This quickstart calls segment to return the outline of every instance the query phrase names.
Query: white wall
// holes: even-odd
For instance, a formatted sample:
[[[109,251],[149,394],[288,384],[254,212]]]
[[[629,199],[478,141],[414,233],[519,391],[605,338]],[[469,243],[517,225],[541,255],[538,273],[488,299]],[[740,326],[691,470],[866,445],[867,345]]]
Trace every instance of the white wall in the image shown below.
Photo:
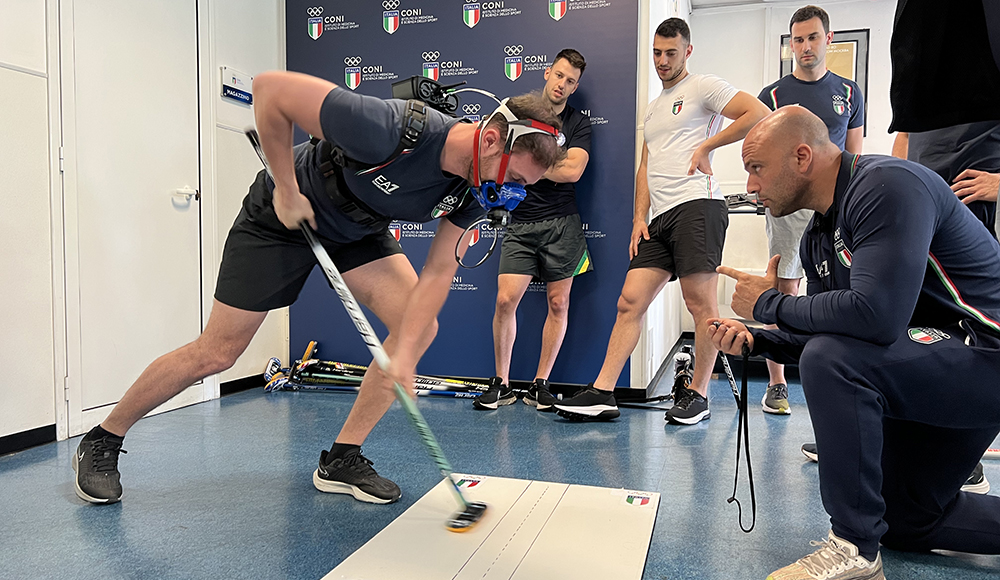
[[[262,165],[243,133],[244,128],[254,122],[251,107],[220,97],[221,67],[226,66],[254,76],[266,70],[283,69],[285,65],[284,0],[211,0],[212,11],[213,51],[209,57],[212,63],[211,106],[214,121],[210,134],[213,171],[204,184],[207,203],[213,204],[213,231],[204,231],[205,255],[215,259],[206,261],[205,277],[211,288],[206,289],[209,308],[225,240],[231,225],[238,213],[249,186]],[[267,358],[275,356],[288,361],[288,308],[270,312],[254,339],[234,367],[219,375],[222,382],[262,373]]]
[[[630,367],[630,387],[635,388],[646,388],[667,355],[680,336],[682,316],[680,286],[675,282],[669,284],[651,303],[644,320],[639,342],[631,358]],[[691,0],[640,0],[640,11],[638,59],[638,92],[636,135],[636,168],[638,167],[643,141],[643,123],[647,104],[661,92],[662,86],[655,72],[651,57],[653,36],[658,25],[667,18],[678,17],[688,20],[691,9]]]
[[[48,93],[45,0],[23,0],[0,3],[0,104],[0,174],[3,178],[0,188],[0,347],[0,366],[3,370],[3,379],[0,383],[0,437],[55,423],[55,389],[52,234],[50,218]]]
[[[694,50],[689,61],[690,71],[718,75],[738,88],[756,96],[762,88],[779,78],[780,35],[788,33],[788,22],[795,10],[808,3],[804,2],[770,2],[766,4],[739,7],[695,9],[690,18]],[[886,133],[892,116],[888,95],[890,77],[889,43],[895,6],[894,0],[833,0],[820,4],[830,15],[832,30],[870,29],[868,88],[865,97],[868,103],[867,134],[862,148],[865,153],[890,154],[893,136]],[[726,265],[747,270],[765,268],[768,256],[763,216],[733,215],[730,220],[723,260]],[[715,151],[712,170],[719,179],[725,194],[744,192],[746,176],[740,155],[740,142]],[[684,331],[693,331],[693,321],[684,309]]]
[[[18,0],[0,2],[0,137],[0,247],[0,368],[4,369],[0,390],[0,437],[66,420],[63,386],[66,364],[64,265],[62,254],[62,185],[58,162],[60,135],[57,0]],[[253,119],[249,108],[221,100],[219,67],[226,64],[249,74],[284,67],[284,0],[199,0],[199,10],[210,15],[207,28],[201,32],[203,82],[202,113],[203,184],[203,255],[206,307],[209,311],[224,238],[238,211],[239,204],[260,165],[241,132]],[[287,361],[287,311],[270,314],[250,347],[234,368],[220,377],[223,381],[261,373],[266,358],[276,355]]]

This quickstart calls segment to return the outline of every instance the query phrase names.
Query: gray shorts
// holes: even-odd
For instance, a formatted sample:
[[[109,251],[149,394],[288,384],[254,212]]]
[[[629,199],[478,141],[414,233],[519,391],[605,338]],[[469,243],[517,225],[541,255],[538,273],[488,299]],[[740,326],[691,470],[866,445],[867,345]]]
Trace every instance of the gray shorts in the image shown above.
[[[800,210],[783,217],[773,217],[768,209],[765,215],[766,229],[769,246],[769,256],[781,255],[777,273],[778,278],[791,279],[798,279],[803,277],[804,273],[799,253],[800,243],[804,233],[814,213],[812,210]]]
[[[589,253],[579,214],[572,215],[535,222],[511,224],[504,235],[498,274],[517,274],[533,276],[545,282],[552,282],[572,277],[593,270],[593,265]]]

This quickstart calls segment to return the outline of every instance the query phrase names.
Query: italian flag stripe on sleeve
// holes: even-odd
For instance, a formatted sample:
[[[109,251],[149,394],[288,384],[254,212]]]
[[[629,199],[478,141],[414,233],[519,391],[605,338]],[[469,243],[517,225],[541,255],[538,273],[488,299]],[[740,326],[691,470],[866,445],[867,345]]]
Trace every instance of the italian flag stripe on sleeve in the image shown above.
[[[957,288],[933,254],[929,254],[928,259],[929,264],[952,298],[958,306],[970,314],[979,321],[1000,333],[1000,324],[984,315],[981,311],[973,307],[964,301]]]

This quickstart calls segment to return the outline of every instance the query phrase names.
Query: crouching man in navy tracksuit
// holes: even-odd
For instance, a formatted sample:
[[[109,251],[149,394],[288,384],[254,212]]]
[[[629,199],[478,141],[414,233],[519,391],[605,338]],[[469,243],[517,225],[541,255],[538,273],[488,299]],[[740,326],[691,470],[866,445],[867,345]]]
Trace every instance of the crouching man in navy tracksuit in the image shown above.
[[[746,138],[742,151],[749,189],[776,216],[807,208],[817,211],[799,247],[808,280],[808,297],[785,296],[775,289],[776,256],[762,278],[720,266],[719,272],[738,279],[731,305],[741,317],[779,326],[777,330],[751,330],[735,320],[711,321],[708,331],[717,349],[738,355],[745,342],[753,352],[781,363],[797,363],[822,459],[819,465],[820,492],[833,529],[818,551],[770,575],[774,579],[884,579],[878,545],[909,551],[940,549],[986,554],[1000,554],[1000,497],[960,492],[961,486],[1000,430],[1000,247],[939,176],[922,166],[888,157],[845,154],[830,142],[823,122],[802,107],[785,107],[761,121]]]

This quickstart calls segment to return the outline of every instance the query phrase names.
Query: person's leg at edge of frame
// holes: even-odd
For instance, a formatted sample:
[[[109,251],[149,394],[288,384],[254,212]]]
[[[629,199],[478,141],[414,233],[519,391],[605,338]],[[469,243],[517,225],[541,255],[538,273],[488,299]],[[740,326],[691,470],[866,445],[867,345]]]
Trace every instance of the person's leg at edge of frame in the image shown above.
[[[495,311],[493,322],[493,332],[496,375],[490,379],[488,390],[473,401],[474,408],[481,410],[494,410],[500,406],[512,404],[516,401],[516,396],[509,384],[509,372],[513,347],[516,337],[516,310],[532,278],[530,275],[503,273],[498,275],[497,283],[498,287]]]
[[[568,324],[569,303],[573,280],[572,276],[564,279],[547,282],[547,313],[542,332],[542,346],[534,381],[523,401],[541,411],[550,411],[556,400],[550,392],[548,379],[564,339]]]
[[[769,377],[768,386],[762,404],[763,411],[771,414],[784,415],[792,414],[787,399],[787,381],[784,374],[784,366],[769,359],[766,360]],[[784,294],[793,296],[798,294],[801,278],[778,278],[777,287],[778,291]],[[777,325],[767,325],[763,328],[771,330],[777,329]]]
[[[819,465],[820,492],[824,508],[830,515],[831,533],[818,551],[770,575],[775,580],[810,578],[804,568],[822,568],[833,562],[842,562],[849,567],[847,578],[883,578],[878,544],[901,550],[924,551],[942,549],[974,553],[1000,553],[1000,498],[959,491],[965,476],[1000,430],[1000,399],[995,390],[982,387],[994,383],[1000,372],[995,343],[979,348],[966,345],[958,333],[930,345],[903,338],[886,347],[839,335],[816,335],[806,344],[799,361],[808,408],[824,410],[810,414],[817,442],[824,450],[824,459]],[[939,390],[942,384],[951,385],[949,400],[925,396]],[[885,408],[895,411],[891,420],[885,418]],[[912,449],[922,450],[915,458]]]
[[[635,268],[628,271],[617,305],[616,321],[613,327],[607,350],[606,357],[599,374],[593,385],[597,390],[612,391],[625,364],[637,345],[641,330],[641,323],[651,302],[673,276],[671,272],[656,268]]]
[[[702,272],[683,276],[679,280],[685,305],[695,321],[695,360],[691,385],[674,393],[674,404],[665,417],[671,422],[683,424],[694,424],[710,417],[708,402],[708,388],[718,351],[713,346],[707,336],[707,319],[718,317],[718,275],[714,272]]]
[[[620,415],[613,394],[616,382],[624,366],[638,342],[643,318],[650,303],[672,277],[671,273],[660,268],[640,267],[629,270],[617,304],[618,312],[608,345],[606,356],[597,380],[578,394],[555,405],[561,416],[572,419],[611,419]]]
[[[231,367],[246,348],[267,314],[238,309],[215,300],[206,327],[200,336],[192,342],[158,358],[146,368],[104,421],[84,437],[73,459],[73,465],[77,473],[75,485],[78,496],[91,503],[113,503],[121,499],[120,475],[117,464],[124,436],[134,423],[158,406],[169,400],[197,381]]]
[[[396,484],[378,474],[371,466],[371,462],[361,454],[361,446],[371,431],[395,400],[395,394],[391,383],[373,362],[369,366],[349,415],[329,452],[325,450],[321,453],[318,469],[313,474],[314,487],[324,492],[349,494],[361,501],[372,503],[391,503],[400,498],[401,492]],[[391,359],[396,342],[396,334],[401,323],[408,299],[418,277],[404,254],[396,254],[369,263],[344,273],[344,279],[360,303],[369,308],[390,329],[383,345]],[[437,329],[436,324],[426,330],[421,346],[421,354],[429,346],[435,335]]]

